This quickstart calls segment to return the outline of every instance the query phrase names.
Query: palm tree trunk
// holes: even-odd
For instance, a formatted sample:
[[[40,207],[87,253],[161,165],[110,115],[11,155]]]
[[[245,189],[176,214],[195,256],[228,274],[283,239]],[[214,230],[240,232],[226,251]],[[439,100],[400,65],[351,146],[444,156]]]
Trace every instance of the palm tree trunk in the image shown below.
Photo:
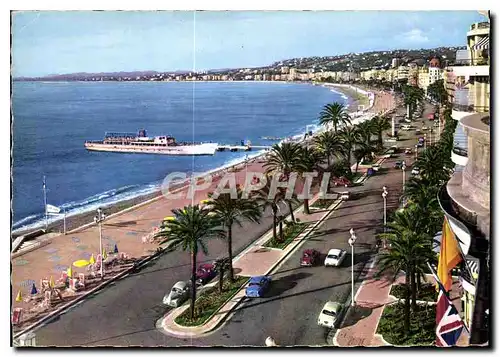
[[[191,254],[192,256],[192,265],[191,282],[192,284],[191,289],[191,293],[190,314],[190,319],[194,319],[195,315],[195,311],[196,291],[196,275],[197,265],[196,267],[197,261],[197,247],[195,246],[192,250]]]
[[[292,204],[289,200],[288,205],[288,207],[290,211],[291,220],[294,224],[295,223],[295,219],[293,209]]]
[[[232,225],[228,225],[227,235],[228,233],[227,240],[228,257],[229,261],[229,280],[231,283],[234,282],[234,277],[232,261],[233,257],[232,250]]]
[[[308,199],[304,199],[304,213],[306,214],[310,214],[309,204],[309,200]]]
[[[282,242],[284,241],[283,230],[283,220],[282,218],[279,222],[279,241]]]
[[[273,208],[273,240],[276,241],[277,241],[277,232],[276,228],[277,224],[277,213]]]
[[[219,280],[218,284],[219,292],[221,295],[223,291],[223,279],[224,271],[225,270],[221,269],[219,271]]]
[[[379,132],[378,135],[378,148],[381,149],[383,145],[383,141],[382,132]]]
[[[330,156],[328,152],[326,159],[327,157],[327,168],[330,168],[331,163],[330,158]]]
[[[416,281],[416,274],[414,269],[412,269],[410,275],[411,273],[411,287],[412,303],[411,308],[413,311],[415,313],[417,309],[417,299],[416,294],[417,296]]]
[[[406,270],[405,281],[406,293],[404,307],[404,331],[405,335],[408,335],[409,331],[410,323],[410,300],[411,296],[410,285],[408,270],[407,268]]]
[[[359,172],[358,171],[359,161],[356,162],[356,166],[355,173]]]

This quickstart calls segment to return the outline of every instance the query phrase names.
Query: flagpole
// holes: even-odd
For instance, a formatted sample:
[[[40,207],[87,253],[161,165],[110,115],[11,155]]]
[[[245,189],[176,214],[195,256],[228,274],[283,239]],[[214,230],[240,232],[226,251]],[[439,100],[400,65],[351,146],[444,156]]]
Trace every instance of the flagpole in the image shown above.
[[[64,235],[66,235],[66,209],[64,208],[63,224],[63,227]]]
[[[46,232],[48,228],[48,220],[47,207],[47,203],[46,186],[46,178],[47,177],[43,176],[43,187],[44,201],[45,219],[45,228]]]

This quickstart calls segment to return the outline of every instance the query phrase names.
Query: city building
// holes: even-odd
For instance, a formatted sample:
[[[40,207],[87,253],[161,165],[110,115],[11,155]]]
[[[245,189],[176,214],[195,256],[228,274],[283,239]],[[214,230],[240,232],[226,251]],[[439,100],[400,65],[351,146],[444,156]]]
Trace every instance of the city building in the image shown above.
[[[400,64],[401,62],[400,58],[393,58],[391,63],[391,67],[393,68],[397,68]]]
[[[408,79],[409,75],[409,68],[408,66],[402,65],[397,68],[397,80],[399,80]]]
[[[443,78],[443,71],[440,66],[440,60],[436,58],[432,58],[429,64],[429,84],[431,84]]]
[[[429,85],[429,71],[428,67],[422,67],[418,69],[418,87],[424,90],[424,93],[427,94],[427,89]]]
[[[488,342],[489,332],[490,283],[490,126],[489,103],[490,99],[489,82],[489,22],[474,23],[467,34],[467,49],[469,56],[467,61],[462,59],[446,69],[446,80],[445,85],[452,94],[452,118],[458,121],[451,158],[456,165],[453,174],[448,182],[442,186],[438,196],[439,202],[466,260],[460,267],[460,278],[463,291],[461,298],[462,306],[462,317],[470,333],[469,344],[483,344]]]

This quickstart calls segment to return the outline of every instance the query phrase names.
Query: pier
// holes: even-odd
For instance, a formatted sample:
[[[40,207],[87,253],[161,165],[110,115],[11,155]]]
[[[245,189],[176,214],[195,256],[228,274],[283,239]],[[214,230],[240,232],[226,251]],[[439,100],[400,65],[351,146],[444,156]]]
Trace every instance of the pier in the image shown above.
[[[234,152],[241,151],[251,151],[254,149],[260,150],[265,149],[269,149],[272,147],[270,146],[266,146],[246,145],[218,145],[217,147],[217,151],[221,152],[226,151]]]

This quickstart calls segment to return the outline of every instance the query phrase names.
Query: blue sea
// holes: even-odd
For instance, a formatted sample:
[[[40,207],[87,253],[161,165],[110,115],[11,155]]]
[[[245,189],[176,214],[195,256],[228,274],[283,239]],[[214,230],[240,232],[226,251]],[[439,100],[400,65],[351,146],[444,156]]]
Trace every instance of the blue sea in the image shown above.
[[[166,175],[172,172],[203,172],[245,159],[246,153],[217,152],[214,156],[192,157],[94,152],[85,151],[84,140],[101,140],[106,131],[135,132],[144,127],[150,135],[171,134],[179,141],[211,141],[223,144],[233,144],[248,140],[257,145],[270,145],[275,142],[261,140],[262,136],[284,137],[304,133],[306,125],[317,123],[318,114],[324,105],[335,101],[347,103],[348,98],[327,88],[305,84],[256,82],[128,82],[97,82],[14,82],[12,102],[13,114],[13,230],[43,225],[44,209],[42,183],[46,175],[47,203],[63,208],[69,216],[122,200],[150,193],[157,189]]]

